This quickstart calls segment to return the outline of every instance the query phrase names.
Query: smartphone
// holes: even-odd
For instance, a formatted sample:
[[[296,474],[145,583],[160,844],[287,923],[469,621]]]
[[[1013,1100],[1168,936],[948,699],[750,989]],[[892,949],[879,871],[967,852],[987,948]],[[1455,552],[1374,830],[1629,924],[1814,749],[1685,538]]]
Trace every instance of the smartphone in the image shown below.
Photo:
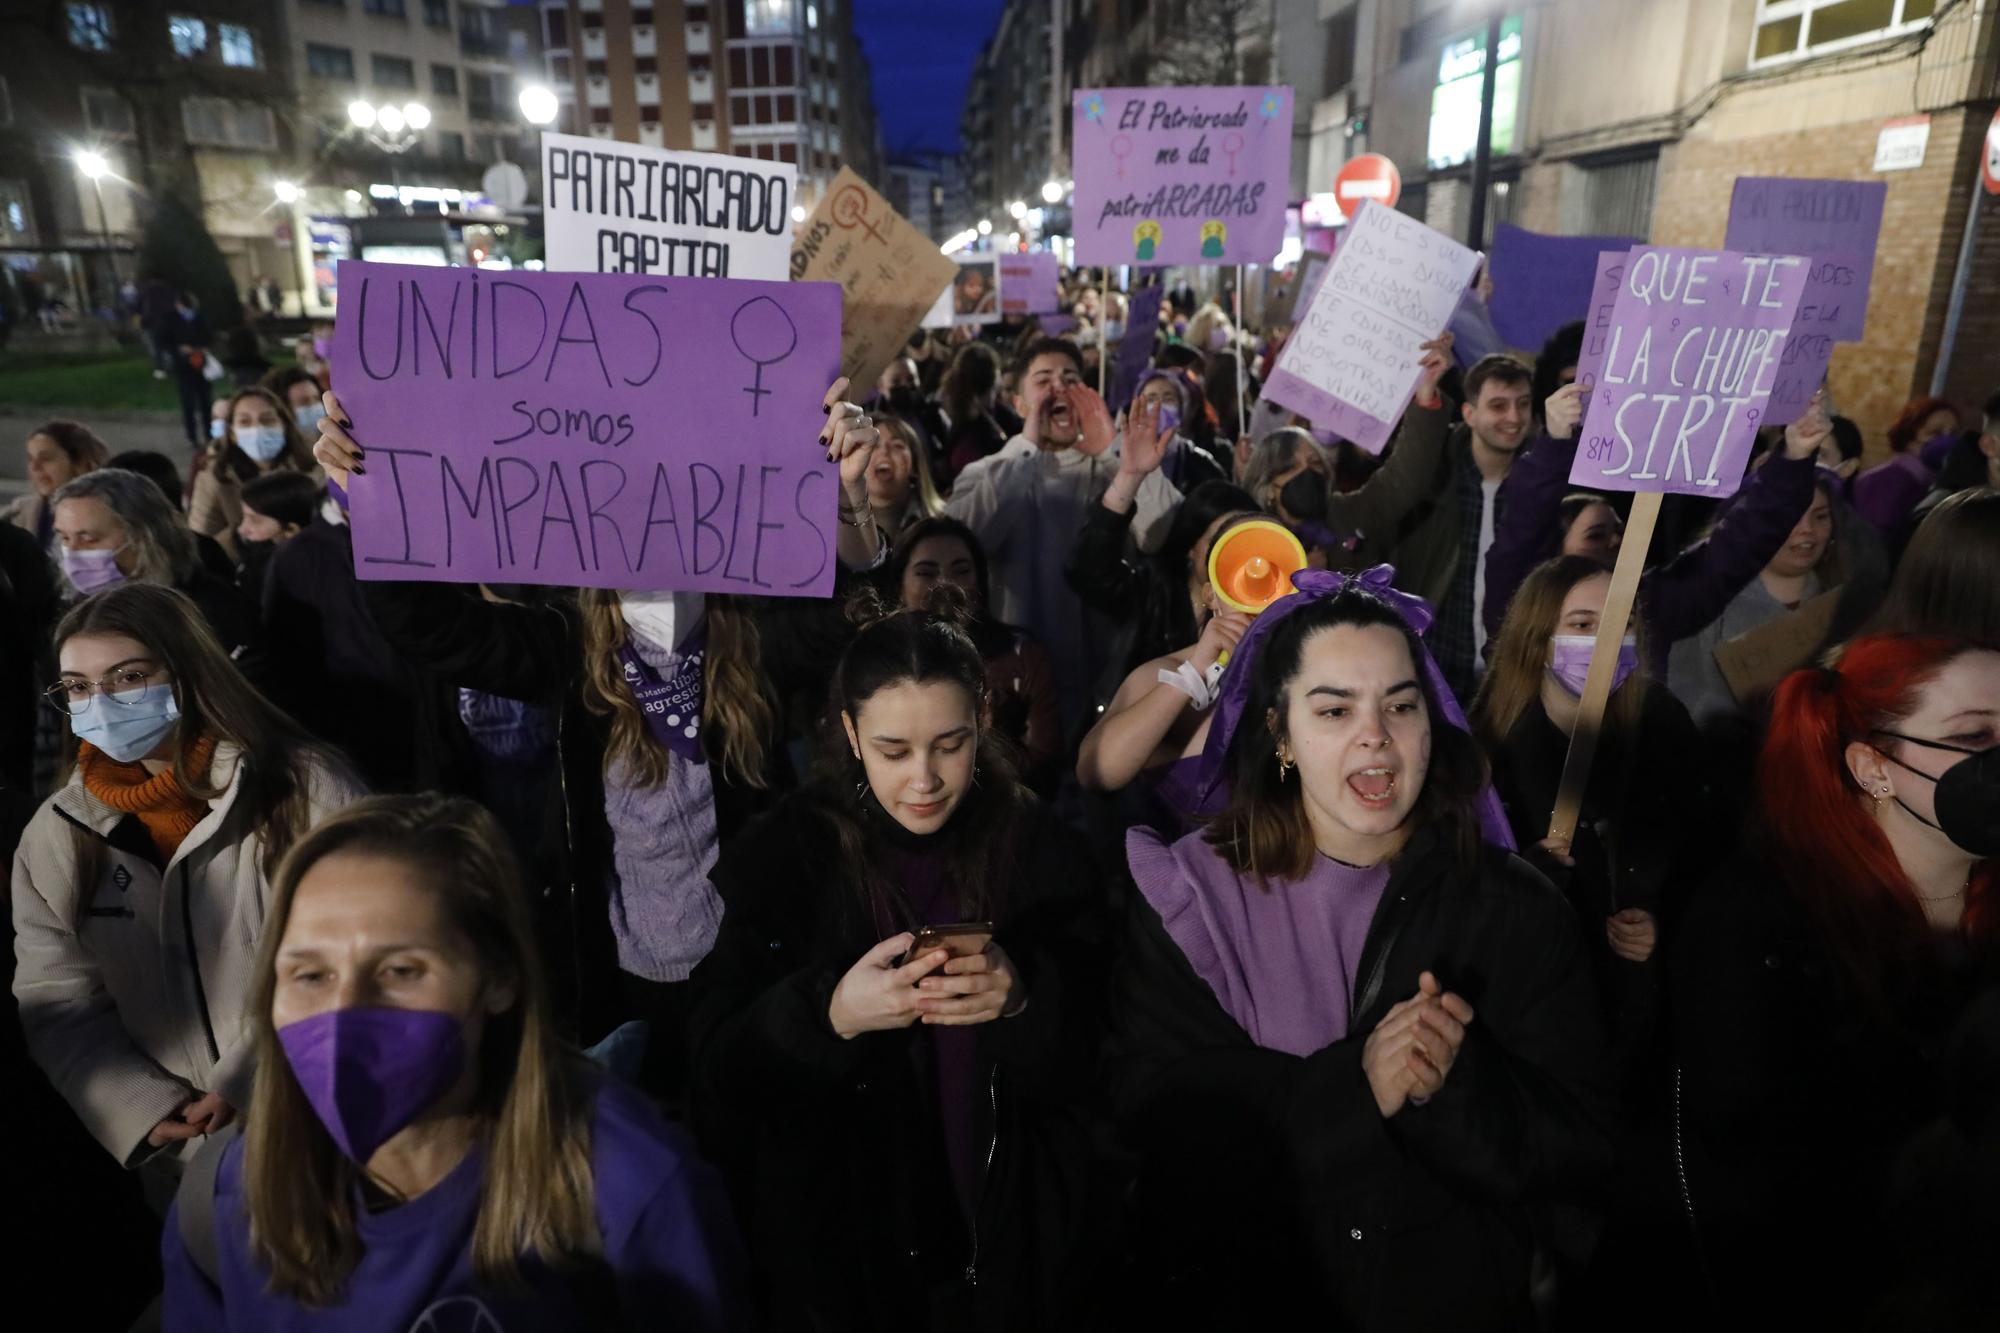
[[[966,957],[983,952],[994,936],[992,922],[968,922],[948,925],[929,925],[919,928],[899,965],[906,965],[915,959],[942,948],[953,958]]]

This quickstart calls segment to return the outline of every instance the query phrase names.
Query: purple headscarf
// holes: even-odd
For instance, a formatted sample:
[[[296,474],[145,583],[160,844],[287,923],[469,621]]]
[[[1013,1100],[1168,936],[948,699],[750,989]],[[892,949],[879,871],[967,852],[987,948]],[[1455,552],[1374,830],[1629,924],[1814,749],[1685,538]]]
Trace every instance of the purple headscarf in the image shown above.
[[[1221,683],[1203,752],[1185,771],[1165,781],[1174,789],[1167,794],[1173,806],[1209,818],[1221,810],[1227,751],[1247,705],[1254,668],[1266,640],[1280,622],[1294,612],[1352,589],[1384,604],[1398,616],[1415,637],[1420,666],[1445,720],[1461,731],[1471,732],[1466,718],[1422,638],[1434,616],[1424,599],[1393,588],[1394,566],[1382,564],[1352,575],[1326,570],[1301,570],[1293,576],[1294,593],[1273,603],[1258,615],[1233,651]],[[1488,782],[1477,802],[1484,841],[1513,852],[1518,848],[1497,795]]]

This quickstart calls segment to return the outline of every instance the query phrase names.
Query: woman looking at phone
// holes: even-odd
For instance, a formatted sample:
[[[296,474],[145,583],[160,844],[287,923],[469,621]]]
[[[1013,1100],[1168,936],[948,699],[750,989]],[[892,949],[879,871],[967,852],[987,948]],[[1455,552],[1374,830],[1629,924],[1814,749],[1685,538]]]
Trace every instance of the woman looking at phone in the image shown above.
[[[772,1329],[1056,1327],[1077,1303],[1064,1283],[1081,1245],[1076,1199],[1088,1148],[1081,1102],[1091,1072],[1095,901],[1082,844],[1023,789],[987,716],[985,670],[954,589],[939,588],[931,611],[897,610],[862,629],[837,665],[833,689],[843,739],[827,779],[787,797],[727,847],[712,874],[725,906],[718,941],[694,975],[693,1108],[706,1151],[726,1167]]]
[[[1584,1187],[1611,1159],[1602,1098],[1602,1043],[1586,953],[1572,913],[1547,882],[1505,851],[1485,787],[1484,764],[1415,632],[1429,618],[1422,603],[1388,590],[1384,569],[1351,583],[1327,572],[1299,576],[1301,591],[1269,607],[1238,646],[1248,688],[1226,693],[1213,722],[1229,799],[1214,823],[1171,844],[1145,828],[1128,834],[1128,858],[1138,889],[1113,982],[1107,1059],[1112,1108],[1138,1164],[1132,1203],[1139,1322],[1181,1327],[1280,1327],[1289,1312],[1314,1307],[1349,1330],[1528,1328],[1533,1209]]]

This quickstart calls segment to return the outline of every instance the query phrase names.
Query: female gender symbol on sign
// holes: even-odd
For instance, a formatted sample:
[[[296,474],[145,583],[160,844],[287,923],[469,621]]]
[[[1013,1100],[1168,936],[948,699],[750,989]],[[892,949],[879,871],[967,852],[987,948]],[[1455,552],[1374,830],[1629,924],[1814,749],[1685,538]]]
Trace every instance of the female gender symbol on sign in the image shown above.
[[[1232,178],[1236,173],[1236,165],[1237,157],[1244,146],[1244,140],[1240,134],[1232,132],[1223,138],[1221,146],[1229,162],[1228,173]]]
[[[1125,159],[1131,153],[1132,143],[1129,137],[1121,134],[1113,137],[1110,143],[1110,149],[1117,161],[1116,176],[1123,179],[1125,175]]]
[[[762,372],[765,367],[783,361],[795,350],[798,340],[796,326],[783,306],[768,296],[758,296],[744,303],[733,315],[730,324],[731,339],[736,348],[755,368],[753,385],[744,387],[743,391],[752,395],[752,416],[758,416],[762,397],[772,392],[762,387]]]
[[[860,187],[850,185],[837,192],[832,201],[832,214],[835,224],[845,229],[860,228],[878,243],[887,244],[886,238],[878,231],[867,215],[867,199]]]

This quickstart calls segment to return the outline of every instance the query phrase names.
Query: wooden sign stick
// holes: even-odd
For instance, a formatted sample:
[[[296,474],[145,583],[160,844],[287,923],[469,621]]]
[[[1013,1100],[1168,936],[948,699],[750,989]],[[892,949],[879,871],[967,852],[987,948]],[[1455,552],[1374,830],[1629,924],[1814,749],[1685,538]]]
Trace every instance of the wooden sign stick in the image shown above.
[[[1098,321],[1100,336],[1100,356],[1098,393],[1101,399],[1107,391],[1109,300],[1111,294],[1110,271],[1108,267],[1103,270],[1104,281]],[[1130,314],[1128,297],[1128,319]]]
[[[1645,492],[1635,495],[1592,652],[1591,662],[1558,789],[1548,836],[1566,854],[1572,844],[1608,701],[1621,643],[1631,619],[1637,591],[1662,502],[1661,493]]]
[[[1240,435],[1248,420],[1248,409],[1245,402],[1242,302],[1243,288],[1245,280],[1245,266],[1239,263],[1236,267],[1236,285],[1234,291],[1234,306],[1233,323],[1236,336],[1232,341],[1232,349],[1236,365],[1236,402]],[[1236,441],[1231,440],[1230,445],[1233,450]]]

